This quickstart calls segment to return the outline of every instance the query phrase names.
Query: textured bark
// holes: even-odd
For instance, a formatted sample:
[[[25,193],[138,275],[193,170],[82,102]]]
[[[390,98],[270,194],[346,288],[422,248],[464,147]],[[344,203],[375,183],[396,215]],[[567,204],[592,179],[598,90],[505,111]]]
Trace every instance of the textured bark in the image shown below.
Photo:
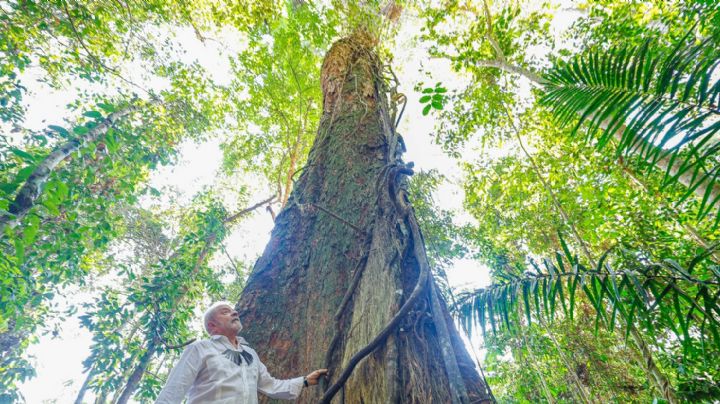
[[[323,64],[321,78],[324,97],[322,119],[308,161],[285,207],[277,217],[270,241],[254,268],[238,304],[241,317],[246,325],[244,336],[255,348],[273,375],[284,378],[305,374],[314,369],[328,366],[331,373],[329,384],[334,383],[354,356],[385,330],[416,287],[421,287],[419,298],[402,320],[354,370],[333,403],[379,403],[476,402],[489,401],[485,386],[461,341],[443,301],[433,293],[434,282],[418,283],[421,268],[427,268],[427,259],[414,215],[403,197],[403,172],[409,172],[398,158],[403,149],[388,112],[388,88],[382,78],[382,65],[373,50],[373,41],[361,33],[334,43]],[[323,387],[304,389],[298,403],[315,403],[324,395]],[[330,346],[336,332],[338,343]],[[343,300],[348,303],[338,312]]]

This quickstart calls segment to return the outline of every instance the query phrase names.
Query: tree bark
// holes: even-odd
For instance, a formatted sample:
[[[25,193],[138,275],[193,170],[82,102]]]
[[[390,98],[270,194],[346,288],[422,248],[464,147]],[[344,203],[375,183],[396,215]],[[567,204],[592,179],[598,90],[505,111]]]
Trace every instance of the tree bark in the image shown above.
[[[90,368],[86,377],[79,391],[75,401],[75,404],[82,404],[86,393],[90,383],[92,380],[95,374],[95,368]]]
[[[382,78],[382,64],[373,50],[373,39],[362,33],[356,33],[333,44],[323,63],[321,77],[324,100],[320,126],[306,166],[285,207],[277,217],[271,239],[255,266],[237,306],[246,327],[245,337],[258,351],[262,360],[276,377],[293,377],[324,366],[330,369],[330,384],[336,384],[341,373],[351,373],[332,403],[373,403],[490,402],[485,385],[463,345],[443,301],[434,292],[434,280],[426,277],[428,265],[415,217],[404,195],[404,175],[412,172],[401,161],[402,146],[388,113],[388,89]],[[321,387],[304,389],[298,403],[317,403],[325,393]],[[348,366],[359,351],[370,351],[354,369]],[[398,317],[398,310],[408,314]],[[374,340],[378,346],[368,346]]]

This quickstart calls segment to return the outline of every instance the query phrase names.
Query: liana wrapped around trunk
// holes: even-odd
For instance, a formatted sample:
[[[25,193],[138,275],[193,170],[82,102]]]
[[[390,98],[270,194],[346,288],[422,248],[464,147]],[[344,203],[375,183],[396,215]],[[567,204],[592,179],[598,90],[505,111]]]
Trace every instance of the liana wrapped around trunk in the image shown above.
[[[329,367],[331,375],[324,387],[305,389],[298,402],[367,403],[461,403],[490,401],[488,392],[465,348],[432,279],[419,226],[404,191],[404,183],[413,170],[400,159],[404,148],[400,135],[396,134],[391,114],[389,76],[374,50],[374,41],[370,35],[359,32],[336,42],[328,52],[322,67],[323,113],[316,138],[306,165],[284,209],[277,217],[270,241],[256,263],[237,306],[246,327],[245,338],[256,347],[265,364],[276,377],[291,377],[319,367]]]

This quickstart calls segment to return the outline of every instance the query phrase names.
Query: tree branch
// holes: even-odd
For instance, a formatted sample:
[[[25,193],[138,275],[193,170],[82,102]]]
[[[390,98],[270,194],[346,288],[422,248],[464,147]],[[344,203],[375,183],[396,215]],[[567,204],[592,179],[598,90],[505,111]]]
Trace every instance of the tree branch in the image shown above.
[[[274,195],[270,197],[249,207],[242,210],[224,219],[224,224],[228,225],[232,224],[236,221],[241,217],[245,215],[266,204],[270,203],[274,200],[276,196]]]
[[[87,134],[83,137],[71,140],[62,144],[54,149],[37,167],[25,182],[10,205],[7,213],[0,215],[0,228],[7,224],[13,227],[22,219],[35,204],[42,192],[42,187],[49,177],[59,164],[77,150],[83,145],[95,141],[119,120],[125,117],[138,109],[136,106],[131,106],[123,110],[112,113],[104,119],[96,126],[89,130]]]
[[[503,63],[506,61],[506,57],[493,33],[492,23],[492,19],[487,1],[488,0],[483,0],[483,6],[486,22],[487,28],[486,37],[490,43],[496,54],[497,59]]]

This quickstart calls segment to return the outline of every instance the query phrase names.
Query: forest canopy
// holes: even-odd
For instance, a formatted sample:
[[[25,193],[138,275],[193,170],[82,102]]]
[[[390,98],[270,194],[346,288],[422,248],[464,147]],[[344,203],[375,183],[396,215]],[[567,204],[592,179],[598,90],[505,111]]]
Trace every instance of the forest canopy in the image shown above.
[[[379,67],[364,98],[383,106],[383,135],[392,134],[399,147],[366,143],[357,149],[368,160],[397,157],[413,164],[381,167],[379,176],[358,181],[360,186],[394,181],[395,170],[409,177],[398,182],[408,206],[399,238],[412,239],[408,251],[422,244],[429,268],[429,302],[447,301],[446,308],[426,307],[405,313],[416,337],[406,336],[408,322],[388,331],[399,342],[440,330],[437,317],[429,321],[416,313],[447,310],[464,341],[489,402],[716,402],[720,396],[720,295],[720,5],[711,0],[537,0],[344,1],[8,0],[0,3],[0,402],[153,402],[186,344],[205,337],[198,316],[214,300],[247,301],[246,289],[262,293],[253,282],[274,244],[267,242],[298,216],[312,215],[328,229],[357,229],[362,203],[383,204],[380,192],[338,208],[305,201],[346,196],[343,180],[331,188],[313,185],[311,177],[332,164],[347,164],[347,174],[359,170],[356,160],[337,162],[325,149],[335,116],[328,122],[328,108],[335,103],[325,57],[335,45],[363,40],[361,55]],[[319,299],[332,296],[327,280],[315,279],[307,292]],[[306,258],[331,247],[307,243],[289,249]],[[369,244],[342,253],[367,265]],[[67,351],[69,363],[48,364],[48,349]],[[338,87],[338,98],[348,86],[364,91],[366,84],[348,81]],[[292,285],[269,285],[289,291],[281,298],[291,302]],[[348,133],[360,135],[367,127],[359,124]],[[342,344],[352,346],[351,329]],[[297,322],[288,333],[306,328]]]

